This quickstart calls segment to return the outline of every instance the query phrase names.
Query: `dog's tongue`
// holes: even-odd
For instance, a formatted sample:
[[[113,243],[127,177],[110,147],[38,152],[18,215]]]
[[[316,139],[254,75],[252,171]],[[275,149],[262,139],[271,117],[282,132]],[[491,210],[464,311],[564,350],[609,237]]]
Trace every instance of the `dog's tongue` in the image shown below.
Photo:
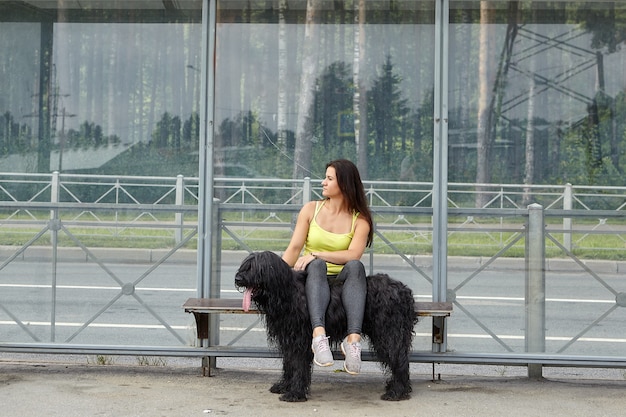
[[[250,309],[251,305],[252,294],[252,290],[248,288],[246,288],[243,295],[242,306],[243,310],[247,312]]]

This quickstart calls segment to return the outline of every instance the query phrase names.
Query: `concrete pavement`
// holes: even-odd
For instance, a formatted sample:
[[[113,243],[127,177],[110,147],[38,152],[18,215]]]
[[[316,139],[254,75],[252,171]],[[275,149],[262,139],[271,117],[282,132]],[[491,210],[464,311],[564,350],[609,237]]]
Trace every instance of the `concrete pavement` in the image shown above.
[[[535,416],[599,417],[623,415],[626,408],[626,371],[615,369],[545,368],[543,380],[527,379],[525,368],[481,365],[436,365],[434,373],[442,378],[433,383],[431,364],[412,364],[413,395],[409,401],[389,402],[380,400],[385,378],[375,363],[364,362],[364,372],[356,377],[341,371],[341,360],[330,368],[315,368],[309,400],[303,403],[283,403],[267,389],[280,374],[280,361],[272,359],[251,359],[219,358],[219,368],[214,377],[201,377],[198,359],[168,358],[158,363],[151,359],[112,357],[109,364],[98,364],[96,359],[78,355],[64,357],[40,355],[0,354],[0,416],[84,417],[89,416],[132,417],[149,416],[253,416],[257,417],[300,416],[452,416],[456,417]]]

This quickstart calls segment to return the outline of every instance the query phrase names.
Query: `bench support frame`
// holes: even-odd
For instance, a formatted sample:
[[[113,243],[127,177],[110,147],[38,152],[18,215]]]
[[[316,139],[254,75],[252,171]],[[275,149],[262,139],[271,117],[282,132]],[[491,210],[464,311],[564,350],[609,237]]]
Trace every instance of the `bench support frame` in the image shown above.
[[[230,356],[231,352],[238,349],[230,347],[223,347],[223,354],[220,354],[220,346],[213,343],[212,328],[217,328],[219,321],[219,314],[261,314],[254,307],[247,311],[242,308],[241,300],[235,299],[205,298],[190,298],[183,305],[185,312],[194,314],[197,336],[200,346],[205,346],[218,349],[216,350],[211,349],[211,354],[202,358],[202,366],[203,376],[211,376],[212,370],[216,368],[216,357],[221,356]],[[446,319],[452,313],[452,303],[446,302],[415,302],[414,308],[418,317],[432,317],[432,336],[433,352],[442,353],[442,347],[446,347]],[[371,352],[363,352],[362,360],[375,360]]]

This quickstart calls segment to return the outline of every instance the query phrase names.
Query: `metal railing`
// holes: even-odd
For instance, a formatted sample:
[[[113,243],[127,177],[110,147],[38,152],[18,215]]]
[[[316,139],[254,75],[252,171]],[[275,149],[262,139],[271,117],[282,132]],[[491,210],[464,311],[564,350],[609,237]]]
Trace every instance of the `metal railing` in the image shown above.
[[[0,232],[3,238],[0,262],[0,285],[11,290],[34,278],[7,273],[39,245],[50,250],[45,260],[48,319],[39,318],[49,330],[47,338],[33,330],[30,307],[0,297],[0,325],[12,325],[17,337],[0,341],[0,350],[44,352],[86,352],[203,355],[213,348],[190,350],[176,305],[185,295],[194,296],[194,276],[180,288],[158,288],[145,285],[159,269],[167,267],[182,250],[192,253],[186,262],[194,265],[194,242],[197,231],[197,178],[79,176],[55,173],[51,175],[0,174]],[[626,307],[626,287],[615,276],[622,266],[617,259],[624,246],[596,247],[600,259],[617,266],[609,271],[575,253],[598,236],[624,241],[626,187],[525,186],[503,185],[480,186],[482,191],[493,194],[486,207],[474,208],[475,185],[450,184],[448,235],[484,235],[488,243],[480,256],[458,257],[461,267],[455,267],[456,255],[448,258],[454,279],[449,281],[448,298],[456,307],[449,327],[453,350],[443,354],[417,350],[412,360],[446,362],[532,364],[529,372],[539,373],[542,364],[582,366],[626,366],[622,348],[626,335],[619,323]],[[217,221],[212,230],[221,230],[215,279],[228,267],[221,257],[230,249],[249,251],[261,249],[271,233],[271,241],[288,240],[297,211],[303,202],[320,196],[310,180],[270,180],[222,178],[215,183]],[[376,245],[365,257],[371,272],[379,265],[402,273],[418,298],[428,298],[433,279],[429,262],[432,239],[430,183],[366,182],[367,191],[376,221]],[[68,333],[61,322],[68,299],[58,296],[69,289],[62,283],[68,255],[57,256],[69,247],[77,250],[90,265],[90,271],[99,270],[110,284],[114,295],[97,294],[98,307],[80,319]],[[123,300],[131,300],[154,325],[134,328],[138,340],[148,340],[143,333],[161,328],[172,345],[162,346],[163,335],[158,343],[109,345],[96,336],[97,343],[87,344],[79,342]],[[546,296],[546,289],[571,276],[597,286],[604,293],[589,302],[592,307],[572,318],[572,325],[553,336],[550,324],[551,314],[562,314],[558,306],[581,301]],[[118,271],[110,264],[120,262],[119,256],[103,255],[101,250],[110,250],[107,244],[129,238],[133,231],[137,234],[135,245],[161,251],[146,262],[143,271]],[[225,317],[220,331],[235,344],[248,343],[241,337],[257,325],[231,326]],[[219,348],[220,355],[275,356],[260,340],[252,349]],[[522,295],[518,278],[505,285],[490,277],[486,287],[484,276],[501,269],[519,274],[525,284]],[[509,305],[504,311],[514,311],[504,327],[495,318],[484,314],[495,302]],[[179,295],[151,303],[154,291],[178,291]],[[551,271],[551,259],[576,272],[563,274]],[[473,285],[503,291],[495,296],[472,292]],[[521,208],[522,200],[530,195],[543,203]],[[506,333],[515,321],[524,321],[520,332]],[[494,342],[484,348],[471,343],[472,338]],[[595,332],[603,328],[611,329],[612,337],[598,337]],[[458,244],[461,252],[473,245],[450,241],[451,245]],[[589,343],[595,352],[609,352],[602,356],[588,354]],[[170,304],[168,312],[160,310],[162,304]],[[470,328],[478,329],[471,335],[463,334]],[[546,277],[546,272],[558,274],[556,278]],[[233,296],[222,289],[220,296]],[[554,253],[548,258],[546,246]]]
[[[55,173],[49,174],[0,173],[0,201],[5,203],[18,202],[38,203],[45,202],[109,204],[197,205],[199,179],[195,177],[107,176],[64,174]],[[478,194],[486,202],[478,209],[524,209],[531,203],[541,204],[546,210],[622,211],[626,206],[626,187],[611,187],[564,185],[532,185],[449,183],[448,188],[448,207],[453,208],[475,208]],[[224,204],[300,205],[304,200],[320,197],[320,190],[311,179],[292,180],[241,178],[216,178],[213,193]],[[430,208],[432,204],[432,183],[414,182],[365,181],[369,204],[374,207],[399,207],[398,213],[376,213],[376,221],[401,226],[415,220],[407,217],[407,208]],[[583,231],[595,232],[610,231],[623,225],[619,220],[596,216],[574,226],[572,217],[565,216],[561,219],[564,233],[564,246],[569,249],[584,248],[589,235]],[[505,218],[490,219],[485,223],[481,223],[478,216],[464,213],[451,219],[451,227],[464,226],[488,229],[495,225],[504,226]],[[48,214],[26,208],[7,211],[11,206],[5,204],[0,221],[44,219]],[[120,221],[135,223],[146,221],[161,222],[148,211],[133,213],[133,218],[128,218],[129,212],[114,210],[111,215],[120,217]],[[85,209],[74,213],[72,220],[81,221],[101,222],[100,214]],[[272,211],[266,221],[291,222],[291,217],[279,217]],[[170,221],[179,225],[183,222],[179,212]],[[502,244],[507,243],[493,231],[491,237]],[[175,239],[180,239],[182,229],[174,229]],[[247,222],[246,216],[242,214],[241,221]]]
[[[529,366],[529,372],[535,376],[541,372],[541,361],[537,358],[544,358],[544,364],[576,366],[581,363],[580,355],[568,354],[569,348],[600,326],[614,327],[614,323],[606,323],[613,312],[622,315],[626,291],[620,279],[611,284],[601,276],[606,273],[606,266],[599,267],[600,271],[593,271],[597,265],[579,258],[563,244],[563,229],[546,227],[546,221],[560,219],[565,215],[584,221],[600,216],[610,221],[623,222],[626,213],[620,211],[558,210],[545,210],[541,205],[533,204],[526,209],[471,209],[455,208],[449,209],[451,216],[467,216],[509,219],[503,222],[507,228],[494,226],[490,229],[479,229],[465,225],[455,227],[454,233],[480,233],[484,230],[511,234],[505,244],[494,251],[491,256],[482,256],[478,265],[463,267],[462,276],[449,286],[447,298],[454,303],[455,312],[450,320],[454,329],[454,322],[462,316],[463,321],[480,329],[482,333],[474,336],[492,339],[506,355],[496,352],[492,356],[486,352],[481,362],[490,362],[492,358],[498,363],[505,363],[507,358],[516,363],[524,358]],[[569,274],[584,275],[587,281],[599,283],[609,293],[609,297],[591,301],[608,306],[607,310],[598,312],[594,307],[572,321],[571,329],[552,338],[563,344],[552,352],[546,351],[546,304],[552,307],[568,300],[548,299],[546,295],[546,271],[569,278]],[[487,299],[515,300],[518,319],[525,321],[518,335],[499,335],[500,331],[493,328],[486,318],[474,311],[477,297],[464,295],[465,290],[481,279],[483,273],[499,269],[498,264],[510,275],[515,268],[525,283],[524,295],[518,298],[511,294],[495,297],[481,297]],[[415,278],[411,283],[414,291],[424,283],[432,287],[431,264],[416,261],[416,256],[408,255],[387,238],[386,233],[398,230],[393,223],[376,223],[376,239],[385,241],[397,260],[391,267],[398,269],[402,266],[411,271]],[[252,217],[255,212],[258,218],[268,218],[259,213],[281,211],[279,206],[229,204],[219,206],[219,224],[215,228],[224,230],[224,236],[235,241],[240,248],[249,251],[255,250],[247,240],[247,235],[236,230],[244,225],[240,222],[224,220],[230,211],[237,213],[244,211]],[[430,215],[429,209],[421,208],[378,207],[372,208],[382,216],[397,216],[400,211],[406,217]],[[593,357],[587,353],[589,364],[596,359],[599,367],[607,365],[626,367],[626,358]],[[451,358],[452,362],[474,361],[477,354],[469,353],[448,352],[438,360],[444,362]],[[546,260],[546,244],[554,245],[559,249],[558,265],[551,267]],[[429,233],[432,228],[424,224],[402,224],[404,232]],[[276,228],[276,224],[262,221],[257,223],[245,222],[246,233],[253,229]],[[606,342],[613,340],[618,346],[626,342],[626,334],[620,326],[614,331],[615,338],[604,338]],[[515,245],[524,247],[523,258],[510,258],[508,254]],[[371,250],[368,254],[370,273],[380,255]],[[510,340],[525,340],[523,347],[511,345]],[[589,320],[590,324],[576,328],[578,319]],[[292,208],[283,208],[283,214],[292,215],[296,211]],[[429,294],[422,292],[416,296],[429,298]],[[616,262],[611,275],[619,271]],[[423,358],[421,351],[414,359]],[[612,233],[626,233],[624,229]],[[513,220],[524,220],[517,225]],[[626,269],[626,260],[620,268]],[[239,334],[235,337],[239,339],[243,336]]]

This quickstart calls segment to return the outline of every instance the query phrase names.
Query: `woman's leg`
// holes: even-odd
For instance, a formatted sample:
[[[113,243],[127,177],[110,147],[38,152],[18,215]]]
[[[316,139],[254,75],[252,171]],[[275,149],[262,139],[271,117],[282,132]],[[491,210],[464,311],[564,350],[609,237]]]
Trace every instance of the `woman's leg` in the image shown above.
[[[325,314],[330,301],[330,289],[327,276],[326,262],[320,259],[316,259],[309,263],[306,269],[307,275],[305,287],[306,291],[307,302],[311,323],[314,330],[318,328],[325,328]]]
[[[308,307],[311,323],[313,328],[312,349],[314,356],[313,360],[316,365],[321,366],[329,366],[333,364],[333,359],[325,329],[325,316],[327,308],[330,302],[330,289],[327,276],[327,272],[326,261],[315,259],[307,265],[307,277],[305,287]]]
[[[364,314],[367,289],[366,277],[364,265],[359,261],[348,261],[344,266],[337,278],[344,281],[342,292],[342,301],[347,317],[347,332],[349,336],[349,341],[359,342]],[[353,340],[357,334],[356,340]]]
[[[351,374],[359,374],[361,366],[361,331],[364,314],[367,289],[365,270],[363,264],[359,261],[351,261],[345,264],[338,277],[344,281],[342,292],[342,300],[347,318],[347,336],[341,344],[341,349],[345,356],[344,367],[345,371]]]

